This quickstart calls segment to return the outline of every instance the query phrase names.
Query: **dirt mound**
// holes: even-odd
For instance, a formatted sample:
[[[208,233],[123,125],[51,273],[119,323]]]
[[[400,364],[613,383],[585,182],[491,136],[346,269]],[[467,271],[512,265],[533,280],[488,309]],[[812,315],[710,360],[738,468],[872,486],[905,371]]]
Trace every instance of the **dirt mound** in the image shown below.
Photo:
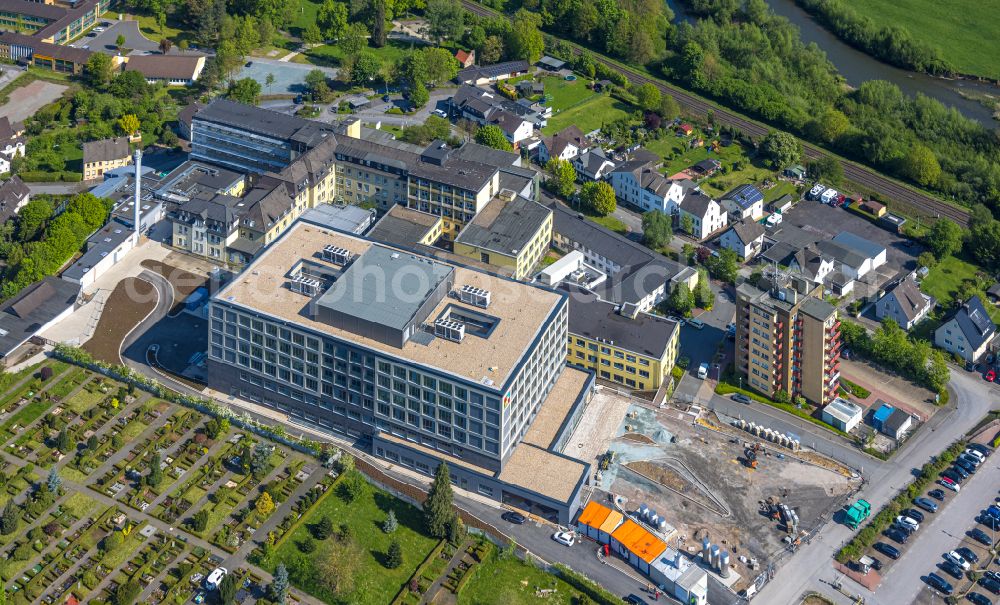
[[[154,286],[147,281],[136,278],[127,278],[119,283],[106,302],[93,337],[81,346],[97,359],[113,364],[121,364],[120,350],[123,340],[132,329],[154,309],[157,303],[157,296]]]
[[[625,464],[625,466],[665,486],[681,491],[689,488],[689,482],[678,473],[664,466],[645,461],[636,461]]]
[[[626,440],[644,444],[653,444],[656,442],[645,435],[638,433],[630,433],[632,432],[624,434],[622,438]]]

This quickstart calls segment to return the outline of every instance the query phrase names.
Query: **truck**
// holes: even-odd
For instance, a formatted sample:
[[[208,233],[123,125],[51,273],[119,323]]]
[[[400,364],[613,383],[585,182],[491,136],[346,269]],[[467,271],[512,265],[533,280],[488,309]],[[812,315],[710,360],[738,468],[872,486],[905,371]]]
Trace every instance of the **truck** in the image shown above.
[[[860,499],[845,510],[845,524],[852,529],[857,529],[871,514],[871,504],[864,499]]]

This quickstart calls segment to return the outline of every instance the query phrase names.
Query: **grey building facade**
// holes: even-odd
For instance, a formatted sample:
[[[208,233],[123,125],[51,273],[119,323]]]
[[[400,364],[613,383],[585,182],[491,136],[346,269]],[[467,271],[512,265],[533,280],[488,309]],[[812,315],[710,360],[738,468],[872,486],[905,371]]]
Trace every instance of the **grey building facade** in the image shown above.
[[[568,372],[583,373],[565,367],[568,305],[565,295],[400,251],[345,234],[327,232],[302,219],[246,268],[255,280],[236,280],[215,295],[210,304],[208,378],[211,388],[288,413],[293,418],[357,440],[375,454],[430,474],[442,459],[449,462],[458,485],[558,520],[568,520],[589,466],[551,450],[556,438],[544,445],[522,443],[543,406],[547,415],[552,392],[557,391],[560,401],[573,399],[564,417],[571,420],[589,396],[592,376],[577,389],[566,387]],[[575,483],[572,491],[551,493],[545,485],[536,490],[504,480],[533,453],[565,467],[563,480]],[[502,290],[534,301],[512,303],[489,293]],[[401,295],[384,297],[383,284],[396,284]],[[534,312],[524,316],[523,304],[534,305]],[[465,296],[472,287],[480,299]]]

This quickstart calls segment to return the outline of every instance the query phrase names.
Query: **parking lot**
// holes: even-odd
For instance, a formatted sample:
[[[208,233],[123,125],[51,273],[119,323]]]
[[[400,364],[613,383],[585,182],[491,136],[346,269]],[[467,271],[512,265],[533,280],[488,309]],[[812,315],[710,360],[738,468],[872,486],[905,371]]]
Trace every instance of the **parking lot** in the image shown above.
[[[922,250],[921,246],[899,235],[889,231],[843,208],[829,206],[816,201],[802,200],[784,214],[782,224],[790,224],[816,236],[817,239],[831,239],[842,231],[847,231],[885,247],[887,251],[887,263],[877,270],[879,276],[878,285],[904,271],[908,272],[917,269],[916,258]],[[856,284],[859,290],[863,289],[863,284]],[[862,281],[869,282],[867,277]]]
[[[944,603],[945,595],[928,585],[928,575],[933,572],[951,584],[957,597],[971,591],[983,594],[992,602],[996,602],[996,595],[980,585],[973,586],[971,578],[956,578],[941,568],[945,565],[944,554],[959,548],[967,548],[980,558],[977,564],[970,564],[970,571],[1000,571],[1000,567],[991,556],[987,548],[971,536],[972,530],[979,528],[995,543],[998,533],[978,521],[983,518],[983,512],[997,497],[996,489],[1000,482],[1000,469],[995,458],[990,457],[980,466],[979,470],[961,484],[961,491],[956,493],[936,483],[929,488],[943,491],[943,500],[933,500],[940,506],[935,514],[924,511],[924,520],[920,522],[920,528],[903,545],[883,535],[878,540],[897,548],[902,554],[896,562],[878,552],[869,552],[883,563],[881,584],[875,591],[876,603],[915,603],[927,605]]]
[[[113,54],[117,52],[117,46],[116,42],[119,35],[123,35],[125,39],[124,48],[134,51],[146,52],[158,50],[158,44],[142,35],[137,21],[119,21],[106,19],[97,26],[104,28],[102,32],[98,32],[94,35],[85,36],[73,42],[70,46]],[[91,29],[91,34],[96,33]],[[103,23],[107,23],[106,27]]]
[[[255,59],[247,63],[234,78],[236,79],[251,78],[260,83],[264,95],[299,94],[306,92],[305,79],[309,72],[318,69],[325,72],[329,78],[336,78],[337,70],[333,68],[327,68],[266,59]],[[267,83],[268,73],[274,76],[274,81],[269,87]]]

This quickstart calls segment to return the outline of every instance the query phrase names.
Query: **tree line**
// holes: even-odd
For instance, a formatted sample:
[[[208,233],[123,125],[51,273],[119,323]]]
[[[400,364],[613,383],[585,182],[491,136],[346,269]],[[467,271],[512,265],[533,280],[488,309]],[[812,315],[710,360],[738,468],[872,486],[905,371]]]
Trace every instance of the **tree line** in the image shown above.
[[[54,274],[78,251],[89,236],[106,223],[111,209],[111,203],[105,199],[97,198],[89,193],[82,193],[70,198],[61,214],[54,215],[55,205],[50,199],[34,198],[19,213],[16,221],[9,221],[0,230],[0,258],[4,259],[5,267],[0,275],[0,298],[9,298],[27,286],[43,278]]]
[[[938,49],[925,41],[916,38],[906,29],[897,25],[878,26],[873,20],[860,14],[842,0],[796,0],[796,3],[848,44],[883,61],[905,69],[936,75],[949,75],[954,73],[954,67],[942,57]]]

